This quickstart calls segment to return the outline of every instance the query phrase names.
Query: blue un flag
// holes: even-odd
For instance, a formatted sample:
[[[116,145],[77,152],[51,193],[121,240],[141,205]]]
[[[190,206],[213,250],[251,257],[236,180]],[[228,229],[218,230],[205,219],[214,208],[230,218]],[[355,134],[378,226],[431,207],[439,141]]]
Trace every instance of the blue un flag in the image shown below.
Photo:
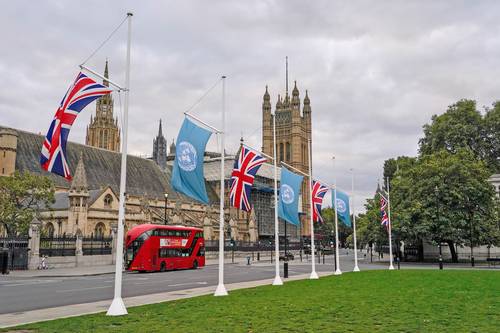
[[[284,167],[281,167],[281,172],[280,189],[278,207],[278,216],[288,222],[295,225],[299,226],[300,222],[298,212],[298,207],[301,185],[304,178],[290,171]]]
[[[206,191],[203,168],[203,164],[205,149],[212,132],[198,126],[185,117],[176,142],[176,154],[174,162],[171,182],[174,189],[198,201],[208,204],[209,202],[208,196]]]
[[[346,193],[341,191],[337,189],[336,192],[336,197],[337,205],[336,203],[337,213],[339,218],[346,226],[351,227],[350,209],[349,204],[349,197]],[[332,202],[333,200],[333,195],[332,197]]]

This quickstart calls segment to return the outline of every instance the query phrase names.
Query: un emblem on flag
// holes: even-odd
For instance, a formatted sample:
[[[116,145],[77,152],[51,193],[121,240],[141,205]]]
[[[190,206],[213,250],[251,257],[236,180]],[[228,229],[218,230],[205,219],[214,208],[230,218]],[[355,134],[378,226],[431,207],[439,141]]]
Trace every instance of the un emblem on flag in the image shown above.
[[[337,204],[337,211],[341,213],[345,213],[346,211],[346,205],[344,201],[340,199],[338,199],[336,200]]]
[[[185,171],[192,171],[196,169],[197,163],[197,154],[196,150],[192,144],[183,140],[178,146],[177,151],[177,155],[176,153],[177,162],[180,168]]]
[[[291,204],[294,200],[294,192],[292,188],[289,185],[285,184],[283,186],[282,184],[281,191],[282,191],[281,196],[282,199],[285,204]]]

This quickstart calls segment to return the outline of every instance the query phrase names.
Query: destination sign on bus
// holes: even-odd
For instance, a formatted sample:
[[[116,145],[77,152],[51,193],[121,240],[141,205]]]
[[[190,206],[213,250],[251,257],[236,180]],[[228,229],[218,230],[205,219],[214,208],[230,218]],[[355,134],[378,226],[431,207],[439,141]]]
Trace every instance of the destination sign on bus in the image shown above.
[[[188,239],[175,239],[161,238],[160,241],[160,247],[184,247],[187,245],[188,241]]]

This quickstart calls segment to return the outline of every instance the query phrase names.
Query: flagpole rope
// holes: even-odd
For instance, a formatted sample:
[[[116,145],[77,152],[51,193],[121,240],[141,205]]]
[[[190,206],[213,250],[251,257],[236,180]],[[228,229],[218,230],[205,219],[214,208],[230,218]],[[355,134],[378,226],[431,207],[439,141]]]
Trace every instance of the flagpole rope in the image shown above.
[[[90,56],[85,59],[82,63],[81,65],[83,65],[89,60],[106,44],[119,29],[127,19],[128,18],[128,14],[121,22],[112,32],[90,55]]]
[[[188,113],[193,109],[209,94],[222,80],[222,78],[219,78],[201,97],[192,105],[185,111],[184,112],[184,113]]]

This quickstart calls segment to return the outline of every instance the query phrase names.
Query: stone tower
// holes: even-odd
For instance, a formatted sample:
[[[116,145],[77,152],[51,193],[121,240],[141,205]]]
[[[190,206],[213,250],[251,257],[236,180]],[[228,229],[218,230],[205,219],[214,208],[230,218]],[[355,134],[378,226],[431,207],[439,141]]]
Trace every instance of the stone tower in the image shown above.
[[[18,135],[16,131],[11,129],[3,128],[5,129],[0,129],[0,176],[8,176],[12,175],[15,171],[16,158],[17,148],[17,143]]]
[[[90,230],[83,230],[87,224],[88,201],[89,195],[85,168],[82,154],[80,156],[76,169],[68,194],[69,201],[68,224],[66,230],[75,235],[78,231],[84,234],[90,233]]]
[[[160,119],[158,135],[157,136],[153,141],[153,160],[159,165],[162,170],[166,169],[167,151],[167,142],[165,138],[162,133],[162,126],[161,119]]]
[[[114,103],[111,94],[107,94],[97,100],[96,105],[96,114],[95,118],[91,117],[90,125],[87,126],[86,145],[113,151],[118,152],[120,151],[120,131],[117,124],[117,118],[114,117],[113,112],[113,107]],[[104,76],[105,78],[109,78],[108,67],[108,61],[106,61]],[[109,87],[109,82],[104,79],[103,84]]]
[[[302,108],[296,81],[290,99],[287,88],[284,99],[279,94],[276,104],[275,112],[276,118],[276,137],[277,157],[278,161],[282,161],[307,174],[309,173],[308,150],[308,145],[311,138],[311,110],[310,101],[307,90],[303,102]],[[273,116],[270,96],[267,85],[263,98],[262,111],[263,128],[262,137],[262,151],[267,154],[273,156],[274,147],[273,140]],[[308,179],[304,178],[302,189],[302,212],[306,214],[302,218],[302,222],[301,235],[310,235],[310,230],[308,220],[310,205],[310,199],[308,183]]]

